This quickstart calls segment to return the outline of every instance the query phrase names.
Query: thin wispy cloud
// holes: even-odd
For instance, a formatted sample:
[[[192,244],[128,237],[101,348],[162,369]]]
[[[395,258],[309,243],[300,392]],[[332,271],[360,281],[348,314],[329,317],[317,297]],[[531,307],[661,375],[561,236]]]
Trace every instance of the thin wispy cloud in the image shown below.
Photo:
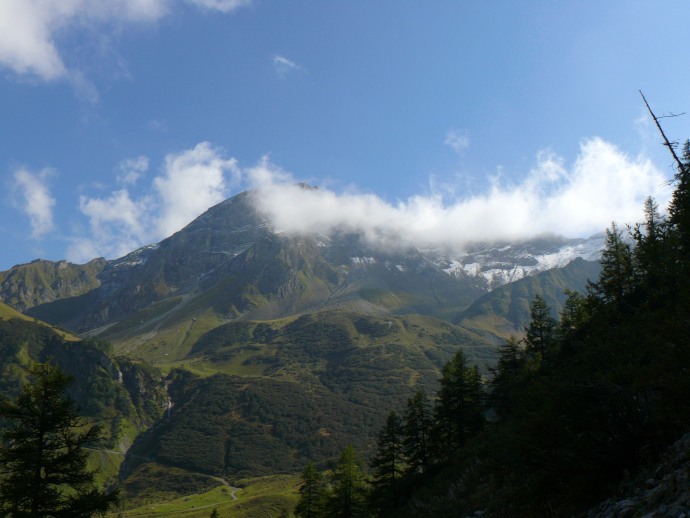
[[[55,199],[52,195],[46,181],[52,174],[50,170],[44,170],[38,173],[33,173],[25,169],[19,169],[13,174],[14,186],[19,195],[19,207],[29,218],[31,229],[31,238],[40,239],[54,229],[53,212],[55,205]]]
[[[455,153],[461,154],[469,148],[470,142],[469,138],[466,131],[461,131],[456,129],[452,129],[447,132],[444,140],[444,144],[452,149]]]
[[[135,184],[140,178],[149,169],[149,159],[145,156],[140,156],[136,158],[123,160],[116,168],[118,183],[125,184]]]
[[[216,10],[224,13],[228,13],[242,7],[251,5],[252,0],[187,0],[191,3],[203,8],[211,10]]]
[[[295,62],[281,55],[275,54],[277,55],[273,55],[272,60],[275,72],[281,77],[284,77],[290,73],[296,71],[307,72],[304,68]]]

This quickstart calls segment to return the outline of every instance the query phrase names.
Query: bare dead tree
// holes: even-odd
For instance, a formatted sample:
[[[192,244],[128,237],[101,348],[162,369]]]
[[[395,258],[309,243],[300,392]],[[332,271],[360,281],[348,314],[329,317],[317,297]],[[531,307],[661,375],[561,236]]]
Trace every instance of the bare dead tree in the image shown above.
[[[669,141],[664,132],[659,122],[659,118],[655,115],[648,103],[644,95],[640,89],[639,92],[648,110],[656,125],[664,140],[664,145],[668,148],[672,155],[677,165],[679,170],[679,174],[683,174],[685,171],[685,167],[682,162],[677,155],[675,149],[675,144]],[[674,117],[679,115],[670,114]]]

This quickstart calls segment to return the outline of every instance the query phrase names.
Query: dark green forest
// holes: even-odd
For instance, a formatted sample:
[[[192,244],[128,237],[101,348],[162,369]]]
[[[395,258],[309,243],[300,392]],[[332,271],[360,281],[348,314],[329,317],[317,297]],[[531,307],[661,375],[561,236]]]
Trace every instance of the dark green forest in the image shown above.
[[[464,516],[480,511],[486,516],[573,516],[614,493],[622,481],[655,462],[671,443],[690,430],[690,197],[690,142],[686,142],[675,179],[675,188],[667,216],[661,215],[655,201],[649,197],[644,206],[645,222],[622,230],[615,223],[607,230],[600,277],[589,284],[585,293],[570,292],[558,320],[540,295],[535,296],[523,338],[512,337],[500,347],[498,361],[486,383],[460,352],[443,368],[439,391],[432,398],[420,391],[398,412],[392,411],[380,433],[377,451],[370,461],[368,484],[354,484],[360,477],[354,475],[352,489],[358,494],[351,505],[344,505],[337,489],[342,486],[343,460],[318,472],[312,465],[304,471],[298,517],[339,516]]]

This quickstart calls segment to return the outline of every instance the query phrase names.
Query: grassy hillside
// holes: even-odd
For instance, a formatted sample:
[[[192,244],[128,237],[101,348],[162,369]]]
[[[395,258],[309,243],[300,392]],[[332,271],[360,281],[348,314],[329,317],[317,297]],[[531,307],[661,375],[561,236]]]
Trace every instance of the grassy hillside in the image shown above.
[[[530,305],[536,295],[541,295],[552,309],[554,318],[558,316],[566,298],[565,289],[584,292],[588,280],[597,280],[601,267],[599,263],[591,262],[579,258],[562,268],[549,270],[500,287],[476,300],[471,306],[460,314],[454,321],[460,325],[481,334],[494,335],[499,341],[515,333],[521,333],[530,320]]]
[[[329,311],[276,321],[227,323],[203,335],[185,358],[162,365],[170,372],[168,390],[174,405],[171,413],[138,439],[128,454],[126,477],[152,481],[161,466],[237,480],[242,477],[297,472],[309,461],[324,463],[335,459],[346,445],[352,444],[367,456],[373,449],[378,431],[391,408],[399,408],[418,388],[435,391],[440,368],[460,346],[467,352],[467,356],[482,367],[491,361],[495,351],[477,336],[447,322],[420,316],[376,318],[343,311]]]
[[[78,265],[62,261],[57,262],[42,260],[37,260],[27,264],[18,265],[9,270],[0,272],[0,299],[23,311],[34,306],[60,299],[80,296],[96,288],[100,284],[97,277],[107,263],[104,258],[95,259],[84,265]]]
[[[26,315],[6,304],[0,301],[0,320],[6,320],[17,319],[41,325],[48,328],[65,340],[70,341],[77,341],[81,339],[78,336],[68,331],[54,327],[49,324],[40,321],[35,318]]]
[[[100,470],[99,481],[108,486],[116,481],[119,467],[124,459],[124,453],[141,430],[156,420],[162,412],[165,395],[158,373],[144,365],[122,358],[116,360],[111,356],[109,344],[95,340],[67,340],[58,332],[46,325],[23,316],[15,317],[16,312],[5,305],[0,305],[0,397],[14,398],[28,380],[28,370],[34,362],[53,362],[75,379],[69,389],[69,396],[76,402],[81,414],[89,421],[101,425],[103,433],[100,441],[94,445],[91,466]]]

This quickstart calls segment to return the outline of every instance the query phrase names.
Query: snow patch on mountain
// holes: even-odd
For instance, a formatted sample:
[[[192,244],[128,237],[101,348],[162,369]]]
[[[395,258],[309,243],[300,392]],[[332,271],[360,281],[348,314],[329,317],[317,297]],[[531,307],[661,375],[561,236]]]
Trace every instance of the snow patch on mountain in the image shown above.
[[[580,258],[589,261],[599,261],[605,240],[605,235],[596,235],[586,239],[567,240],[563,239],[543,240],[521,244],[499,245],[492,247],[478,247],[458,257],[441,257],[434,263],[445,272],[456,277],[468,276],[477,278],[483,282],[489,290],[540,272],[565,266],[575,259]]]

